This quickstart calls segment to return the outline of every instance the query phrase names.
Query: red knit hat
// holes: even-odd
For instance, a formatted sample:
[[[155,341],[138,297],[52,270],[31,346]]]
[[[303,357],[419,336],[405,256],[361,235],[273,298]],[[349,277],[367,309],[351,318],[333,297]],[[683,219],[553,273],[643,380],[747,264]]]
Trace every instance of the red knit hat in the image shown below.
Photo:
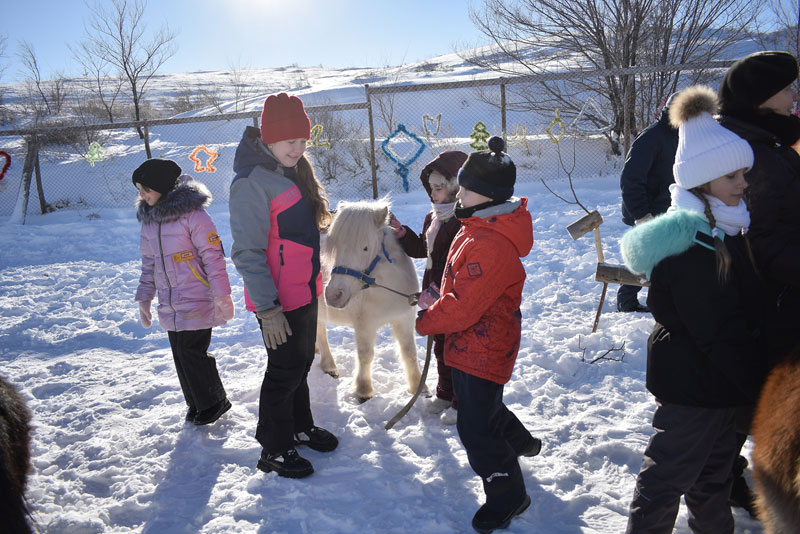
[[[269,144],[284,140],[305,138],[310,139],[310,121],[304,109],[302,101],[297,96],[290,96],[284,92],[268,96],[264,103],[261,119],[261,137],[264,144]]]

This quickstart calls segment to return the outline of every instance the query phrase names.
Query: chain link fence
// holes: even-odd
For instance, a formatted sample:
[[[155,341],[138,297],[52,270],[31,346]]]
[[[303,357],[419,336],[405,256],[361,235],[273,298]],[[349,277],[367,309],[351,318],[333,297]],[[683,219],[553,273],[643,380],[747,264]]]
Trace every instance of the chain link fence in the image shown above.
[[[502,135],[517,169],[518,182],[566,180],[619,174],[624,160],[618,135],[621,128],[612,121],[608,101],[590,87],[601,87],[613,76],[682,72],[680,87],[703,81],[715,88],[731,61],[698,64],[536,75],[427,84],[364,86],[364,102],[306,107],[312,123],[312,134],[307,151],[333,205],[340,199],[376,198],[385,195],[419,194],[422,188],[418,177],[423,167],[443,150],[483,150],[490,135]],[[176,160],[186,172],[207,185],[218,202],[227,202],[235,150],[246,126],[257,126],[261,110],[241,113],[122,123],[19,130],[0,130],[0,148],[11,164],[0,184],[0,216],[24,221],[26,215],[66,209],[90,210],[131,206],[136,196],[130,178],[133,170],[147,158],[143,135],[152,156]],[[644,112],[641,128],[657,117],[657,106]],[[573,95],[568,105],[563,95]]]

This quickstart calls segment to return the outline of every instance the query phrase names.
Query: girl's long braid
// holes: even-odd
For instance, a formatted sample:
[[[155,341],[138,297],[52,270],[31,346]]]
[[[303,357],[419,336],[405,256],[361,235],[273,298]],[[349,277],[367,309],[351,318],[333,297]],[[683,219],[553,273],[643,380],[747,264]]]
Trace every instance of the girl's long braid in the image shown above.
[[[695,188],[689,190],[703,202],[705,215],[712,228],[715,249],[717,262],[718,276],[720,282],[724,284],[727,280],[729,275],[732,263],[732,259],[729,251],[723,241],[719,236],[716,230],[716,221],[709,202],[703,193]]]

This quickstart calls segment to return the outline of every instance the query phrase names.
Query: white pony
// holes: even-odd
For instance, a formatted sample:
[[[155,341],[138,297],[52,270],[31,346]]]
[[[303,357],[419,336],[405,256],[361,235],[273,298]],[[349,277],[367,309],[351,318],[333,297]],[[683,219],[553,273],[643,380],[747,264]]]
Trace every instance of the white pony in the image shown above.
[[[421,376],[417,361],[415,333],[415,295],[419,290],[419,283],[414,263],[403,251],[388,223],[390,204],[387,199],[377,201],[339,202],[334,217],[322,242],[322,264],[324,296],[319,299],[319,316],[317,330],[317,343],[321,358],[320,365],[326,373],[338,378],[338,372],[329,347],[325,323],[353,325],[358,356],[355,384],[355,394],[362,403],[374,395],[371,372],[377,329],[388,323],[399,346],[399,358],[404,368],[409,391],[415,391]]]

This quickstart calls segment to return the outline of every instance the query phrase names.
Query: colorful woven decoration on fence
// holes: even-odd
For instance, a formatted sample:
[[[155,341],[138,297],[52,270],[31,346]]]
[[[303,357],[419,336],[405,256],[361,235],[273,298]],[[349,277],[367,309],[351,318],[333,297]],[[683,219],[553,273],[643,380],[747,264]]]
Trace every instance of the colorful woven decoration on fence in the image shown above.
[[[96,142],[90,143],[88,152],[87,159],[92,167],[94,167],[95,163],[103,160],[103,156],[102,151],[100,145]]]
[[[520,145],[522,145],[527,149],[529,148],[528,144],[527,135],[528,135],[526,126],[521,124],[517,124],[515,129],[507,135],[507,146],[510,148]]]
[[[589,97],[582,107],[578,114],[569,125],[568,129],[573,130],[577,132],[591,134],[598,134],[605,133],[613,129],[614,125],[591,97]],[[593,122],[592,128],[583,128],[579,127],[579,121],[582,119]],[[587,118],[586,115],[589,108],[591,112],[592,118]],[[597,127],[593,125],[597,122],[600,122],[606,125]]]
[[[550,123],[545,129],[545,130],[549,137],[550,141],[554,144],[558,144],[561,140],[565,134],[566,129],[565,125],[560,116],[560,110],[555,108],[555,114],[554,118]],[[552,130],[555,126],[559,126],[560,130],[557,134],[553,134]]]
[[[0,180],[3,179],[11,163],[11,157],[9,153],[3,150],[0,150],[0,156],[4,158],[4,162],[0,171]]]
[[[488,131],[486,125],[479,120],[475,125],[472,132],[469,137],[473,140],[469,145],[475,151],[488,149],[488,144],[487,142],[491,135]]]
[[[320,124],[316,124],[311,128],[310,133],[310,140],[307,146],[320,147],[325,147],[326,151],[330,149],[330,143],[326,141],[320,141],[319,138],[323,131],[323,126]]]
[[[194,164],[194,172],[209,172],[211,173],[216,172],[216,168],[211,164],[217,159],[219,155],[217,152],[212,152],[205,146],[202,145],[195,148],[189,156],[189,158]],[[207,160],[204,165],[199,156],[200,152],[204,152],[208,156]]]
[[[422,118],[422,126],[424,134],[428,137],[435,136],[439,134],[441,123],[441,112],[434,117],[424,114]],[[432,132],[429,127],[429,123],[431,126],[435,125],[435,131]]]
[[[425,143],[416,135],[408,131],[403,123],[398,123],[397,127],[381,144],[381,148],[383,152],[397,167],[394,172],[402,177],[403,190],[407,192],[409,188],[407,177],[409,173],[409,168],[419,157],[426,147]],[[405,138],[410,139],[417,147],[413,149],[404,157],[397,154],[393,149],[391,145],[392,142],[401,141]]]

